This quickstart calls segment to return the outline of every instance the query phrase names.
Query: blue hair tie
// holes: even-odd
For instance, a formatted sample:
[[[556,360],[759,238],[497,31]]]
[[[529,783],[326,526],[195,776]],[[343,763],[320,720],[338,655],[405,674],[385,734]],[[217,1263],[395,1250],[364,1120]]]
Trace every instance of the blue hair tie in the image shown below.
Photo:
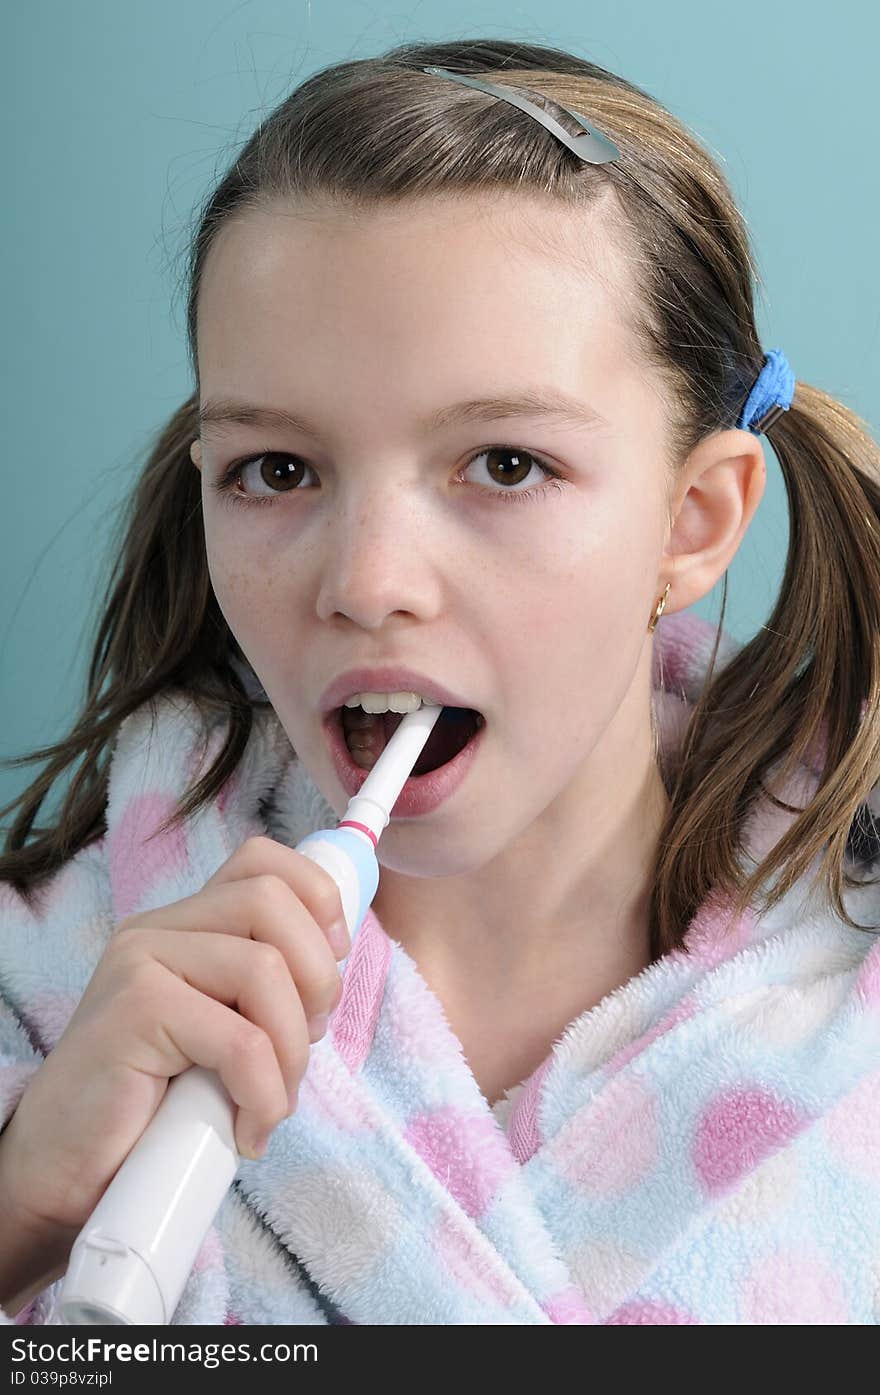
[[[784,411],[788,410],[793,399],[795,384],[795,377],[783,350],[770,350],[766,355],[762,369],[750,392],[737,425],[758,434],[764,432]]]

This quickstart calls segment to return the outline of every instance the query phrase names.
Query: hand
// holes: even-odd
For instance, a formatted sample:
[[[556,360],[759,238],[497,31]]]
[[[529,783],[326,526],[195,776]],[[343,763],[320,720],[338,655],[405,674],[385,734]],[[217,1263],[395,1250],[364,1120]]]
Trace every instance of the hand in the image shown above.
[[[307,1025],[332,1011],[341,996],[342,982],[337,962],[350,948],[339,891],[330,874],[307,857],[267,837],[254,837],[243,843],[194,896],[123,919],[112,936],[60,1040],[35,1073],[0,1141],[0,1178],[8,1201],[27,1225],[77,1234],[160,1105],[170,1079],[195,1063],[216,1070],[236,1106],[235,1139],[240,1153],[256,1157],[254,1145],[295,1109],[299,1083],[307,1067],[310,1044],[321,1037],[327,1024]],[[342,939],[332,949],[327,935],[335,921],[342,923]]]

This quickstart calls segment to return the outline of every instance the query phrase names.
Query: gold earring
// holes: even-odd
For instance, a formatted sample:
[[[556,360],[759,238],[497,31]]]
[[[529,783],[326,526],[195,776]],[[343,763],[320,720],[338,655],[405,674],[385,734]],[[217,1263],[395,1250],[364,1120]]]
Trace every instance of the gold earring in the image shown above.
[[[653,616],[648,626],[647,633],[653,633],[665,607],[666,603],[671,587],[671,583],[667,583],[663,596],[659,600]]]

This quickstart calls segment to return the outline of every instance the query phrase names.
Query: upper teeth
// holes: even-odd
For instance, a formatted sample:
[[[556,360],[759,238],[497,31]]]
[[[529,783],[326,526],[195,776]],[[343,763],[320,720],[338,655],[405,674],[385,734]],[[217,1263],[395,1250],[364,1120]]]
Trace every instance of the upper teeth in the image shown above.
[[[361,706],[367,713],[378,713],[390,710],[399,713],[405,713],[417,710],[424,701],[419,694],[409,691],[403,691],[392,693],[357,693],[345,701],[344,706],[350,708]]]

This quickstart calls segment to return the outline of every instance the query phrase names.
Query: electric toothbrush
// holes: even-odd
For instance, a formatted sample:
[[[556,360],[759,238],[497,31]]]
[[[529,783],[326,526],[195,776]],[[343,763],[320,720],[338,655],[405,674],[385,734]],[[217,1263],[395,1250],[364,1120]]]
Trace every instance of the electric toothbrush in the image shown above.
[[[241,1162],[234,1140],[234,1105],[216,1072],[193,1065],[171,1080],[159,1108],[121,1166],[74,1243],[58,1306],[61,1324],[169,1324],[208,1230]],[[425,705],[403,718],[358,793],[352,798],[338,827],[312,832],[295,848],[329,872],[339,888],[346,922],[352,942],[377,891],[380,873],[375,848],[396,801],[442,711],[442,706]]]

